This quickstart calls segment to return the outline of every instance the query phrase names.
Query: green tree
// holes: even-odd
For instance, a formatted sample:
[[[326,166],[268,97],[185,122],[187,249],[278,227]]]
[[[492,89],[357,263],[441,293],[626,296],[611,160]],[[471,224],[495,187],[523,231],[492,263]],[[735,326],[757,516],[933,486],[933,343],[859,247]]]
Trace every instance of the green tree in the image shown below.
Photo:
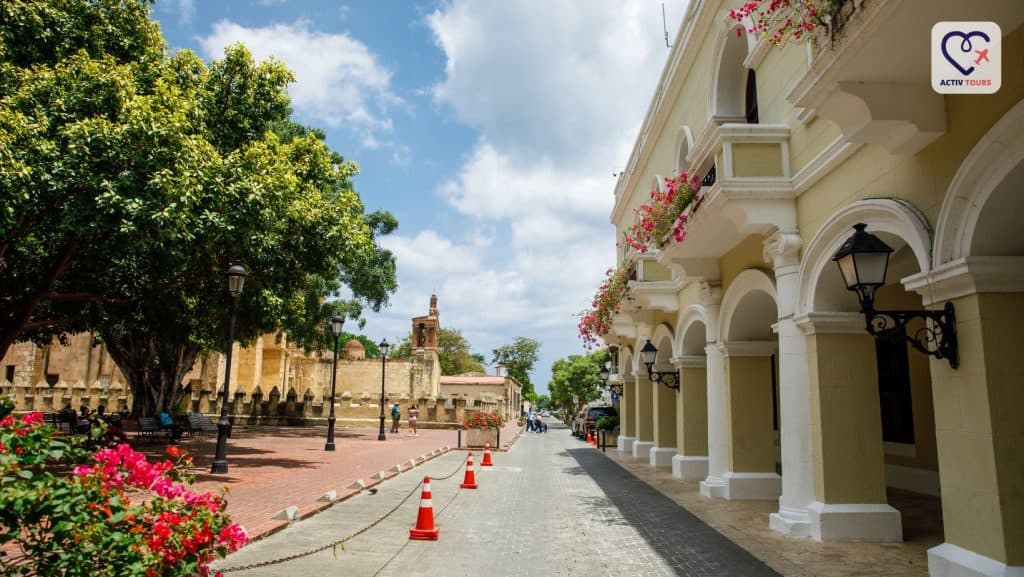
[[[523,398],[532,401],[536,401],[536,395],[530,376],[538,358],[540,342],[534,339],[520,336],[515,338],[513,342],[493,350],[492,355],[492,364],[504,366],[509,376],[513,378],[522,386]]]
[[[243,263],[250,274],[238,303],[237,339],[245,343],[266,332],[286,329],[291,340],[311,349],[326,345],[325,321],[336,312],[358,319],[364,303],[379,310],[396,286],[393,255],[377,246],[376,237],[392,232],[397,224],[387,212],[366,213],[350,182],[358,167],[326,147],[321,133],[290,123],[286,87],[293,75],[277,61],[256,64],[245,47],[234,46],[209,67],[189,50],[168,55],[146,1],[70,0],[59,2],[25,0],[0,3],[0,204],[0,355],[18,337],[47,341],[53,335],[88,328],[97,329],[133,389],[136,413],[150,413],[177,400],[182,378],[202,350],[224,350],[227,318],[232,305],[222,273],[233,261]],[[337,299],[344,282],[354,298]]]
[[[175,202],[188,203],[206,164],[208,147],[189,138],[187,108],[179,110],[182,83],[166,83],[166,54],[159,28],[149,18],[149,1],[43,0],[0,1],[0,293],[0,356],[27,332],[45,342],[53,334],[82,328],[83,307],[92,302],[118,303],[134,298],[117,283],[138,244],[156,242],[149,234],[159,230],[164,240],[176,240],[189,232],[168,208]],[[188,66],[182,68],[183,82],[188,80]]]
[[[439,333],[439,345],[438,352],[441,374],[447,376],[475,372],[486,372],[483,362],[484,356],[471,352],[471,346],[460,330],[441,327]],[[395,358],[406,358],[412,355],[412,337],[411,333],[399,342],[392,350],[391,356]]]
[[[569,415],[573,415],[583,406],[599,397],[600,370],[604,363],[609,357],[608,350],[600,349],[590,353],[581,355],[571,355],[566,358],[556,360],[551,367],[552,376],[549,385],[552,399],[561,406],[569,408]],[[575,395],[577,402],[572,402]]]

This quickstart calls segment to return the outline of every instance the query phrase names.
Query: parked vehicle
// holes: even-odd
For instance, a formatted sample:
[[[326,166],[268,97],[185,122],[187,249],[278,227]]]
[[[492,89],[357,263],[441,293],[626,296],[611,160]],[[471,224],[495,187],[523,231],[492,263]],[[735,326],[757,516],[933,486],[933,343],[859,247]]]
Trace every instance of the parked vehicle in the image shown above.
[[[597,419],[603,416],[617,416],[616,410],[611,406],[598,406],[588,408],[585,416],[583,425],[584,429],[583,435],[585,436],[587,429],[595,429]]]
[[[582,409],[572,417],[570,424],[573,436],[580,438],[585,437],[585,431],[584,426],[586,415],[586,409]]]

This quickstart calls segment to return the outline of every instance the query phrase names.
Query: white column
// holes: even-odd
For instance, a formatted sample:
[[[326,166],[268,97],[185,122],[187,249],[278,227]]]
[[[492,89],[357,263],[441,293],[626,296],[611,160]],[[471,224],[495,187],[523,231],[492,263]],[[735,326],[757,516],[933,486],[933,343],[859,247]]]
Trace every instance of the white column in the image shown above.
[[[814,500],[814,481],[813,454],[811,446],[811,409],[806,336],[794,323],[793,316],[797,306],[799,274],[799,250],[803,239],[797,234],[778,232],[764,240],[764,258],[774,264],[779,318],[775,329],[779,339],[779,398],[782,481],[782,493],[779,499],[779,510],[770,516],[770,529],[795,537],[810,536],[809,507]]]
[[[725,498],[725,475],[728,469],[731,440],[727,394],[725,388],[725,373],[722,346],[716,343],[706,346],[708,399],[708,477],[700,483],[700,491],[703,496],[715,498]]]

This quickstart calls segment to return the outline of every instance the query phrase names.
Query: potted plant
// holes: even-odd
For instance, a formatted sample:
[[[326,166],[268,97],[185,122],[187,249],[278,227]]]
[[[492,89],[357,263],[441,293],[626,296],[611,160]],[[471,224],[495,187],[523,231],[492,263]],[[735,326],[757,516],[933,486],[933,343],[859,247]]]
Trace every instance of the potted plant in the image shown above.
[[[491,447],[497,447],[497,441],[498,431],[504,424],[504,418],[500,413],[487,411],[472,411],[465,418],[463,425],[467,432],[467,447],[483,447],[489,443]]]
[[[607,446],[613,446],[617,444],[617,439],[619,432],[619,420],[618,416],[610,415],[606,415],[598,418],[595,423],[595,427],[599,431],[599,435],[603,432],[603,438],[599,439]]]

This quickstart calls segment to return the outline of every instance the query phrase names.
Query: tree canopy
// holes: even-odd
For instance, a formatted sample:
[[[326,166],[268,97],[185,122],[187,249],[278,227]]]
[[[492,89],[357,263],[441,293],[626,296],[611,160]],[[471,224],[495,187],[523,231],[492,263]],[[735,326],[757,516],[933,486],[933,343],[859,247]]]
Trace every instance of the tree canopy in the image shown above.
[[[56,334],[88,328],[98,330],[135,393],[135,412],[152,412],[178,395],[181,379],[202,350],[225,350],[227,317],[237,303],[237,339],[245,343],[264,333],[285,329],[292,341],[310,349],[327,345],[326,320],[337,313],[358,319],[365,304],[379,311],[396,287],[394,256],[377,245],[377,237],[393,232],[398,223],[388,212],[367,213],[350,180],[358,167],[327,147],[321,132],[292,123],[286,89],[293,75],[280,61],[255,62],[246,47],[234,45],[209,66],[189,50],[169,55],[145,1],[21,0],[0,5],[0,206],[0,356],[15,339],[30,337],[44,342]],[[235,262],[249,271],[242,294],[234,304],[222,273]],[[339,299],[342,285],[347,285],[351,299]]]
[[[473,372],[486,372],[483,362],[483,355],[471,353],[471,345],[460,330],[441,327],[439,331],[439,345],[438,352],[441,374],[445,376],[458,375]],[[412,334],[402,339],[391,356],[398,358],[410,357],[412,349]]]
[[[536,395],[533,384],[530,379],[530,375],[537,361],[541,343],[535,339],[520,336],[515,338],[512,343],[500,347],[492,351],[492,364],[504,366],[508,375],[516,380],[522,386],[523,398],[530,400],[536,400]]]
[[[557,402],[561,406],[570,408],[570,416],[582,407],[600,396],[600,392],[598,386],[600,382],[600,371],[605,361],[609,359],[609,352],[605,349],[601,349],[582,355],[571,355],[566,358],[556,360],[551,367],[552,376],[549,385],[552,400]],[[578,402],[573,402],[574,395]]]

